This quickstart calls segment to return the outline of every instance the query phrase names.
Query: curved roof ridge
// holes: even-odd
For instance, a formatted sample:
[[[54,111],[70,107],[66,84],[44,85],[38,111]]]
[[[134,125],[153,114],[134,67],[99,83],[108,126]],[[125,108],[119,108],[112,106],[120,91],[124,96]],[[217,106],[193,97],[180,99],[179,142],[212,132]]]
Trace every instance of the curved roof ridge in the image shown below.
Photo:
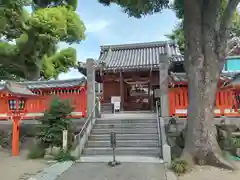
[[[79,78],[63,80],[59,80],[39,81],[32,81],[16,82],[16,83],[28,86],[28,88],[32,89],[45,88],[51,88],[68,87],[78,86],[81,85],[86,84],[86,77],[83,77]],[[1,84],[0,85],[0,90],[5,86],[6,82]]]
[[[119,44],[113,45],[104,45],[100,46],[101,48],[101,50],[110,50],[108,49],[116,50],[133,49],[142,48],[159,47],[157,46],[162,47],[168,44],[168,45],[173,46],[177,45],[178,44],[174,41],[170,40],[166,41],[156,41],[152,42],[136,43]]]

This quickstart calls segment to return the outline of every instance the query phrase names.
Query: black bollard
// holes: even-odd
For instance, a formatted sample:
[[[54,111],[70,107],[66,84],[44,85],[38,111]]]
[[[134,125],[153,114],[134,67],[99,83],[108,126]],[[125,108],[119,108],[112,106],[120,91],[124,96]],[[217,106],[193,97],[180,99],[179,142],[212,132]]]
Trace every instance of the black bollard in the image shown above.
[[[110,142],[112,150],[113,158],[113,160],[108,163],[109,166],[114,167],[121,164],[119,163],[121,162],[116,161],[115,148],[116,150],[116,132],[114,131],[113,130],[110,134]]]

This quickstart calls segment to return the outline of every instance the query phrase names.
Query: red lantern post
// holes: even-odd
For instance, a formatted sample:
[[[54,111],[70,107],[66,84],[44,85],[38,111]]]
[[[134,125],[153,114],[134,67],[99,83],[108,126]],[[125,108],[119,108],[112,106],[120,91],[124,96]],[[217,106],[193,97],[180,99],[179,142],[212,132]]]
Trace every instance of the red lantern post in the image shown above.
[[[28,87],[22,84],[17,83],[15,82],[9,81],[5,83],[5,87],[4,88],[2,91],[9,94],[9,96],[7,96],[9,108],[9,115],[11,118],[13,122],[12,133],[12,155],[15,156],[19,156],[19,145],[20,127],[20,121],[22,117],[26,112],[26,109],[25,109],[27,101],[27,98],[31,96],[35,96],[35,94],[28,89]]]

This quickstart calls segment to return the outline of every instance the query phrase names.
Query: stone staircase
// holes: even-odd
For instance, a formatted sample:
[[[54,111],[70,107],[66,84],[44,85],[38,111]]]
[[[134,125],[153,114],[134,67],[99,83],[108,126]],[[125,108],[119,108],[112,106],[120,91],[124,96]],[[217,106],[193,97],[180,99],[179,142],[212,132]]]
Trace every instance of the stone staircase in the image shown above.
[[[101,112],[107,114],[112,114],[113,112],[113,108],[114,108],[112,103],[102,103],[101,106]]]
[[[112,150],[110,144],[110,133],[113,129],[116,133],[117,144],[116,151],[116,156],[133,156],[156,157],[161,157],[161,152],[159,144],[159,138],[157,124],[156,115],[148,113],[150,114],[141,114],[129,116],[125,115],[118,114],[118,115],[113,114],[107,118],[97,119],[87,143],[83,151],[83,156],[112,156]]]

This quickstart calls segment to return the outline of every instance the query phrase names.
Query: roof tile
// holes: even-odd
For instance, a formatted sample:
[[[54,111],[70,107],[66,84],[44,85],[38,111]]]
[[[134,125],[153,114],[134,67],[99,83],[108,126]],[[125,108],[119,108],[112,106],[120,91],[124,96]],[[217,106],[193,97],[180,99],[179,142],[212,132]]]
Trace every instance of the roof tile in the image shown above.
[[[41,81],[27,81],[19,83],[20,84],[26,85],[29,89],[37,89],[50,88],[67,87],[72,87],[81,85],[86,83],[86,78],[84,77],[82,78],[77,79],[61,80],[57,80]],[[0,85],[0,90],[4,88],[5,84],[5,83],[1,84]]]
[[[181,61],[183,60],[183,56],[181,56],[179,49],[175,42],[169,41],[161,41],[157,42],[151,42],[143,43],[129,44],[115,45],[101,46],[101,53],[99,59],[99,64],[103,63],[106,70],[110,69],[114,70],[119,69],[124,69],[147,68],[151,68],[158,67],[162,59],[162,55],[166,55],[170,58],[169,61]]]

